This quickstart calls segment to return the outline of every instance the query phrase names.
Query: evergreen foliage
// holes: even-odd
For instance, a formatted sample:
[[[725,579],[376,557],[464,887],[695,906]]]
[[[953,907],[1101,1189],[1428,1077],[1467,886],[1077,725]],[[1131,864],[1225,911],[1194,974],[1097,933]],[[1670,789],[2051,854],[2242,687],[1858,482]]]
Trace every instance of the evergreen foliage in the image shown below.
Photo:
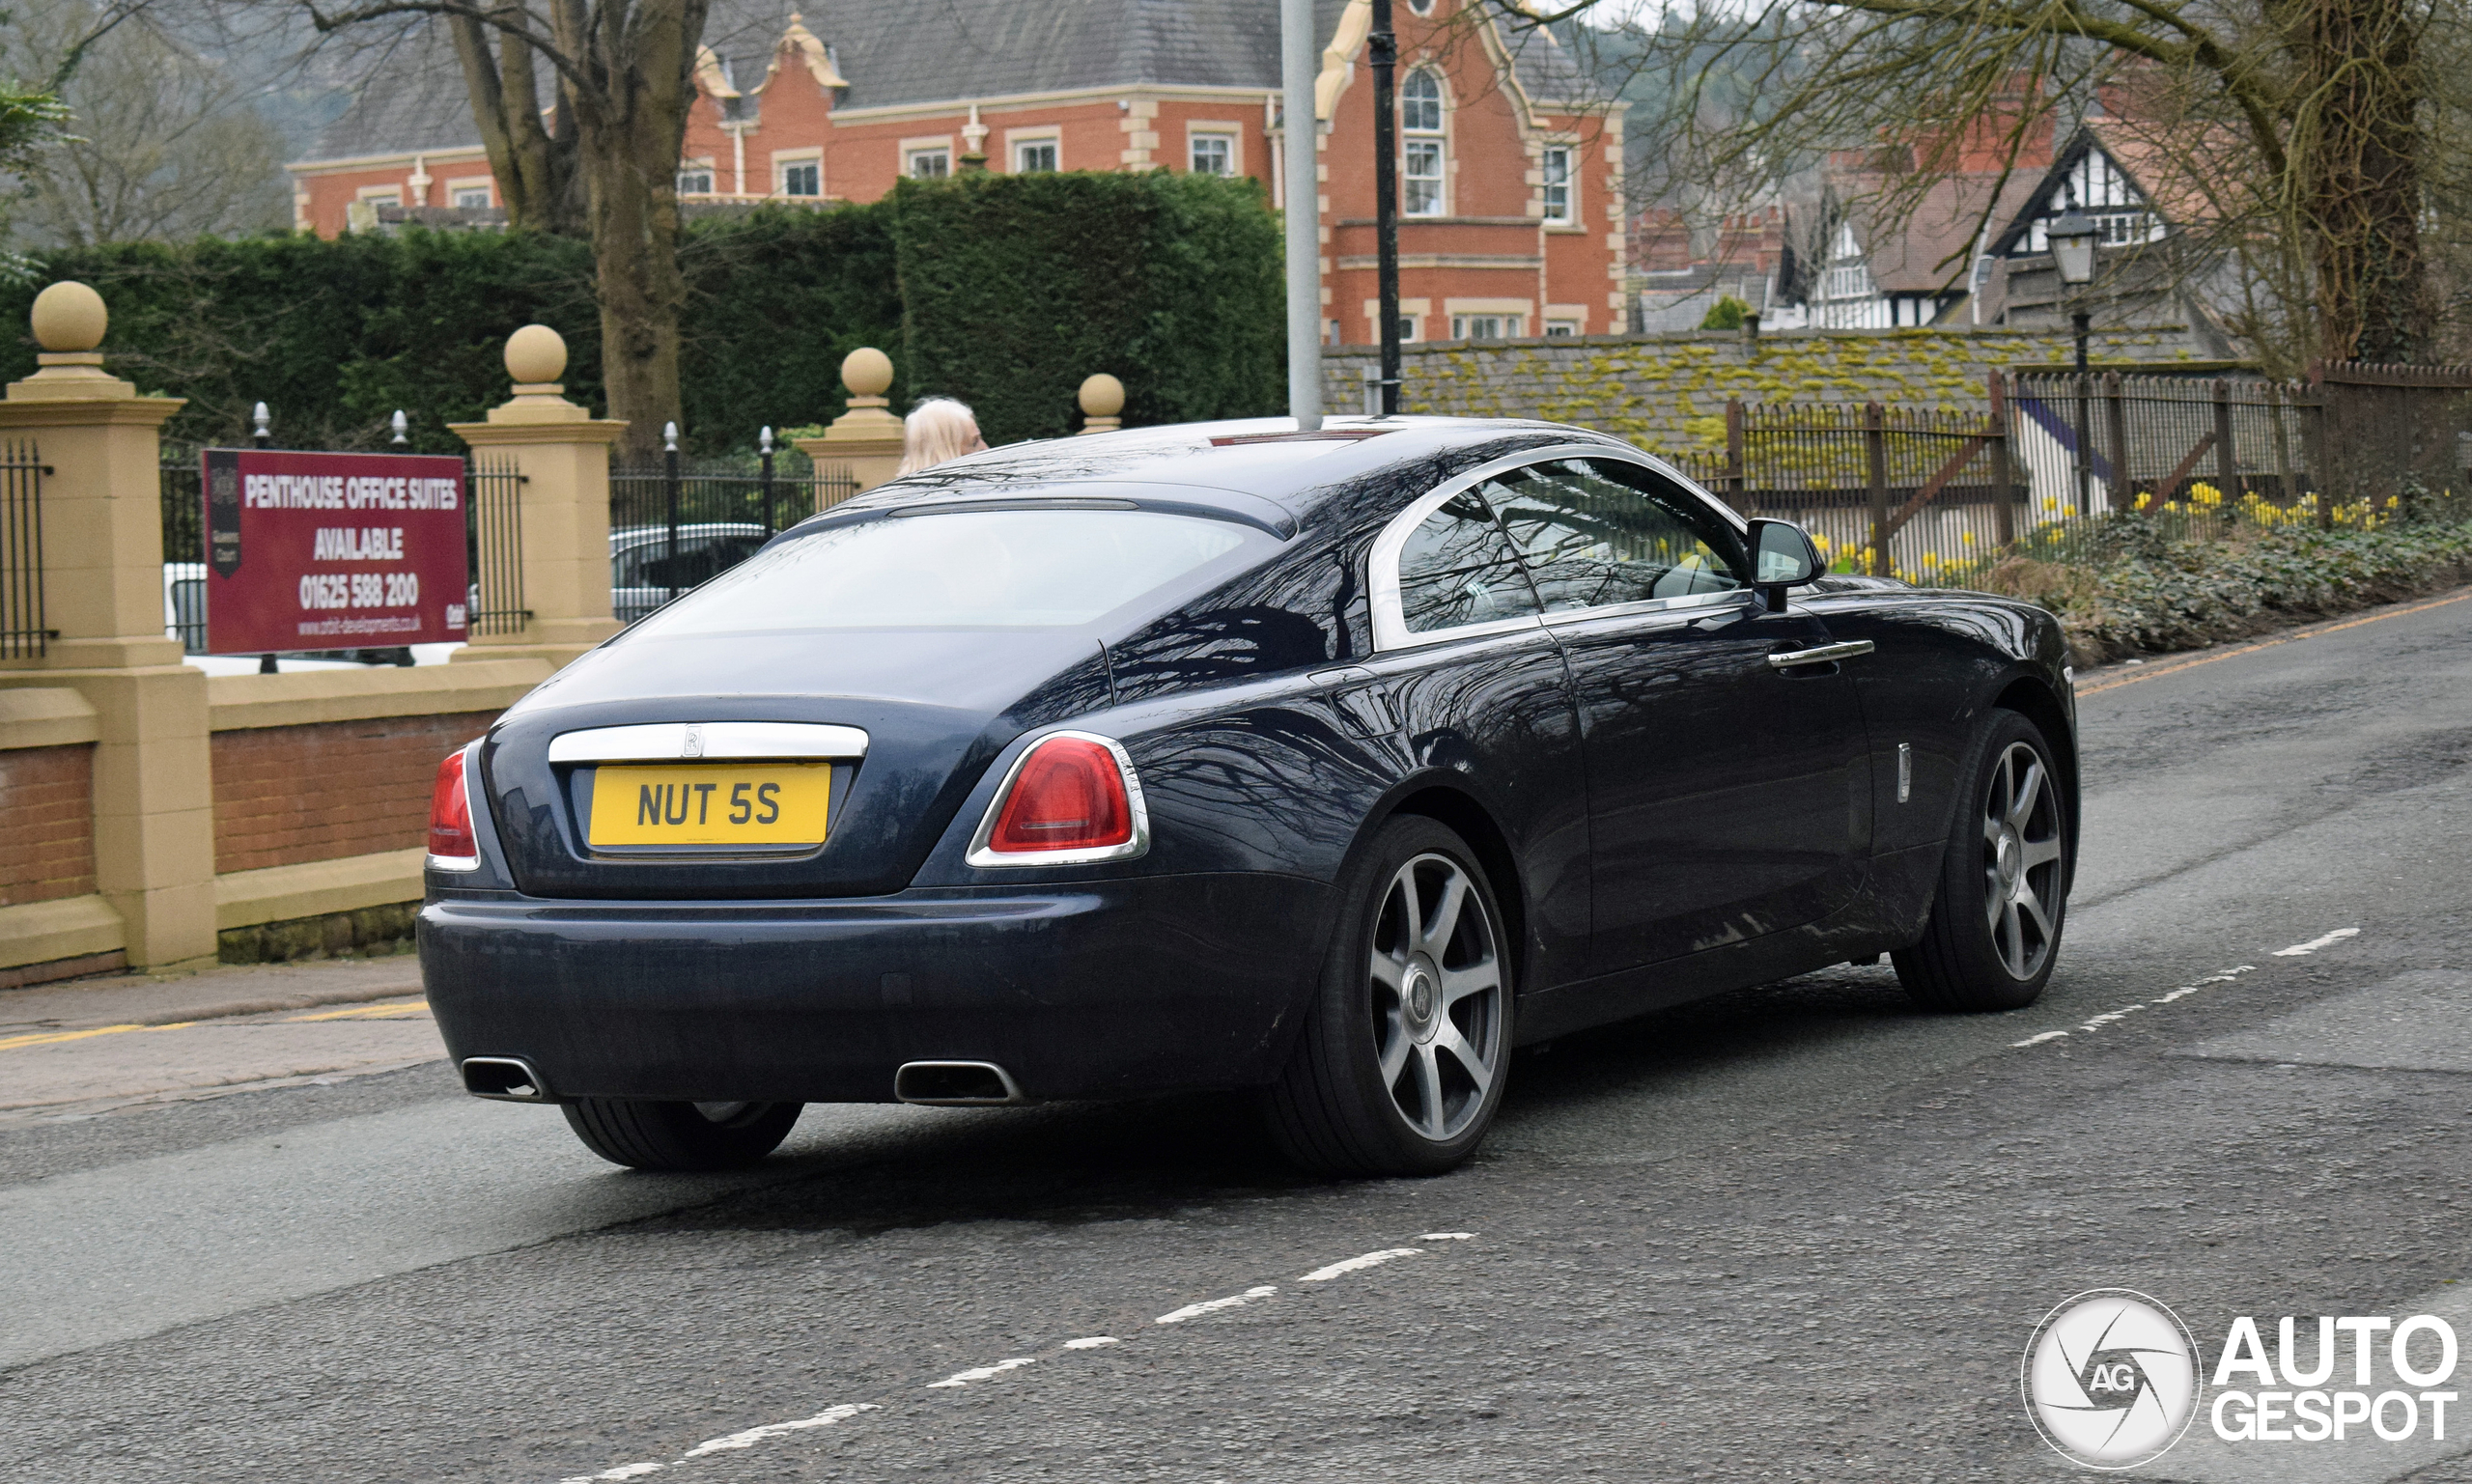
[[[1147,174],[964,175],[941,181],[903,181],[892,197],[906,330],[903,362],[913,393],[951,395],[970,405],[990,444],[1066,434],[1078,416],[1072,394],[1086,376],[1104,370],[1126,383],[1128,426],[1274,413],[1283,408],[1284,299],[1278,225],[1255,181],[1156,172]]]
[[[933,185],[912,182],[878,204],[824,209],[767,207],[692,221],[680,253],[688,291],[682,352],[686,448],[704,455],[752,450],[759,429],[826,423],[846,409],[837,368],[850,350],[872,344],[894,355],[896,409],[920,391],[971,401],[992,443],[1067,432],[1081,379],[1110,370],[1127,381],[1129,424],[1275,411],[1283,406],[1281,278],[1278,226],[1253,182],[1164,175],[987,177]],[[398,236],[278,237],[176,244],[126,243],[42,252],[31,280],[0,288],[0,377],[20,378],[36,368],[26,313],[40,287],[65,277],[91,283],[110,305],[109,366],[149,392],[188,399],[164,433],[176,444],[245,443],[253,404],[268,403],[278,446],[343,449],[386,447],[392,411],[407,410],[416,451],[462,453],[448,423],[477,420],[508,395],[501,349],[512,330],[537,320],[568,340],[567,396],[598,410],[604,405],[590,248],[549,234],[407,230]]]
[[[1740,330],[1751,309],[1750,305],[1734,295],[1727,294],[1720,297],[1704,317],[1700,327],[1704,330]]]

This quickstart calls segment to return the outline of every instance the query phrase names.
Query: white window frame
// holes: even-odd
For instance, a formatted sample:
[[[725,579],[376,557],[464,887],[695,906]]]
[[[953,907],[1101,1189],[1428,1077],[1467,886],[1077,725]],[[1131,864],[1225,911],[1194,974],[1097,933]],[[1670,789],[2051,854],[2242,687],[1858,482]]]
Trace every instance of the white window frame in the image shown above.
[[[1007,131],[1006,138],[1007,164],[1011,174],[1060,173],[1063,169],[1060,130],[1053,126],[1040,127]],[[1045,169],[1036,170],[1025,169],[1024,165],[1025,151],[1043,148],[1053,152],[1051,164]]]
[[[404,203],[405,188],[399,184],[361,186],[356,190],[355,201],[375,206],[385,206],[402,207]]]
[[[1583,332],[1580,322],[1566,319],[1555,319],[1546,321],[1544,327],[1544,337],[1549,339],[1556,338],[1578,338]]]
[[[947,179],[952,173],[952,154],[948,145],[905,150],[903,160],[903,176],[912,179]],[[932,173],[922,172],[919,168],[921,163],[930,160],[938,161],[941,167]]]
[[[821,201],[826,193],[820,148],[797,152],[775,152],[772,157],[774,194],[781,199],[802,201]],[[811,167],[815,173],[815,189],[813,193],[794,193],[789,189],[791,170]]]
[[[1238,136],[1232,132],[1218,128],[1188,127],[1187,136],[1187,168],[1190,173],[1217,175],[1232,178],[1242,174]],[[1198,154],[1205,143],[1220,146],[1223,151],[1224,170],[1205,171],[1198,168]]]
[[[1748,521],[1670,464],[1623,444],[1573,442],[1529,450],[1493,461],[1447,482],[1412,503],[1386,526],[1368,554],[1368,595],[1376,652],[1415,649],[1439,643],[1628,614],[1748,602],[1759,592],[1756,586],[1497,620],[1419,632],[1407,630],[1400,599],[1399,559],[1409,537],[1422,521],[1453,497],[1509,470],[1570,457],[1632,464],[1671,481],[1721,521],[1747,539]]]
[[[712,160],[683,160],[678,169],[675,186],[676,194],[683,196],[715,194],[719,174]],[[699,175],[705,178],[706,183],[701,190],[689,189],[688,177]]]
[[[1483,337],[1486,341],[1505,341],[1525,338],[1525,314],[1515,312],[1483,310],[1455,311],[1451,316],[1451,340],[1456,341],[1472,340],[1467,322],[1479,319],[1497,321],[1503,328],[1501,334]]]
[[[493,208],[498,204],[492,177],[451,178],[444,182],[445,199],[452,205],[460,193],[479,192],[485,197],[479,205],[480,209]]]
[[[1576,148],[1566,144],[1551,144],[1542,148],[1539,157],[1540,198],[1543,207],[1542,220],[1550,225],[1569,226],[1578,225],[1578,176]],[[1559,156],[1562,180],[1555,181],[1555,165]],[[1558,211],[1554,194],[1558,188],[1562,194]]]
[[[1426,66],[1412,69],[1400,91],[1400,214],[1404,217],[1436,217],[1448,215],[1450,161],[1447,127],[1450,111],[1448,94],[1438,72]],[[1408,125],[1409,87],[1420,79],[1431,84],[1435,93],[1435,124],[1430,127]],[[1411,173],[1410,162],[1419,149],[1431,149],[1434,170],[1429,176]],[[1431,184],[1431,204],[1420,210],[1410,206],[1412,184]]]

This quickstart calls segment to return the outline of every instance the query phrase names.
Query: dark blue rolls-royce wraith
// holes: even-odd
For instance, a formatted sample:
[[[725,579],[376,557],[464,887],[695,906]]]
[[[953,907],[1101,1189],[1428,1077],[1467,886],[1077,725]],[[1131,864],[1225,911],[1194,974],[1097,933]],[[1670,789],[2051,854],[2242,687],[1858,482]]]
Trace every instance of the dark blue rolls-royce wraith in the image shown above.
[[[2053,971],[2077,838],[2074,713],[2062,631],[2047,612],[1994,597],[1825,574],[1809,539],[1790,523],[1743,519],[1665,464],[1601,434],[1532,422],[1400,418],[1177,426],[1000,448],[937,466],[831,508],[559,672],[440,767],[418,942],[430,1003],[469,1091],[558,1105],[596,1153],[639,1168],[707,1168],[764,1157],[810,1101],[989,1105],[1255,1087],[1280,1147],[1314,1168],[1377,1174],[1441,1171],[1471,1153],[1500,1106],[1513,1048],[1717,992],[1887,953],[1918,1000],[1953,1011],[2029,1004]]]

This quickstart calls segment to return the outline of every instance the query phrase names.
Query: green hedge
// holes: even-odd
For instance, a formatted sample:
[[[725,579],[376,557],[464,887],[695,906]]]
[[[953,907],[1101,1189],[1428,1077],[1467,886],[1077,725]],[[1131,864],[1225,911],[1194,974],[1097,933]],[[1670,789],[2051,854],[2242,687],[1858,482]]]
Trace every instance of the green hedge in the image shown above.
[[[970,403],[990,443],[1064,434],[1079,418],[1071,393],[1089,373],[1109,371],[1127,385],[1126,422],[1135,425],[1273,413],[1283,409],[1284,296],[1278,226],[1256,182],[1157,172],[1139,175],[1079,173],[960,176],[939,182],[904,181],[891,198],[905,314],[905,358],[913,387]]]
[[[1066,433],[1082,377],[1105,369],[1127,381],[1129,423],[1274,411],[1283,405],[1278,227],[1254,183],[1161,174],[972,178],[941,186],[913,182],[879,204],[820,210],[770,207],[691,221],[680,255],[689,290],[681,344],[685,444],[700,455],[750,451],[759,428],[826,423],[846,409],[837,365],[850,349],[873,344],[894,354],[896,407],[916,388],[971,401],[992,442]],[[476,420],[508,394],[500,354],[507,334],[535,320],[559,329],[570,345],[569,396],[602,406],[590,255],[583,242],[535,234],[414,231],[328,241],[303,237],[104,246],[42,253],[34,284],[0,286],[0,377],[20,378],[36,366],[25,313],[41,284],[72,277],[96,286],[111,307],[110,366],[148,391],[188,399],[165,436],[187,443],[244,440],[252,405],[267,401],[285,447],[383,447],[393,410],[407,410],[419,450],[460,452],[447,423]]]

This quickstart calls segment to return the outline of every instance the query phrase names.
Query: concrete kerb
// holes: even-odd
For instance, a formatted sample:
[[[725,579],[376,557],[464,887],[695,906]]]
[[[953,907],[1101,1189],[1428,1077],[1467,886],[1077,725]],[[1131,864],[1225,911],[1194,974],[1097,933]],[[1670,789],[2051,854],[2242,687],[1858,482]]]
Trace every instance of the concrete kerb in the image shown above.
[[[223,966],[175,978],[131,974],[0,991],[0,1036],[121,1024],[155,1025],[409,997],[422,993],[417,960],[404,955],[364,960],[333,960],[303,964]]]

